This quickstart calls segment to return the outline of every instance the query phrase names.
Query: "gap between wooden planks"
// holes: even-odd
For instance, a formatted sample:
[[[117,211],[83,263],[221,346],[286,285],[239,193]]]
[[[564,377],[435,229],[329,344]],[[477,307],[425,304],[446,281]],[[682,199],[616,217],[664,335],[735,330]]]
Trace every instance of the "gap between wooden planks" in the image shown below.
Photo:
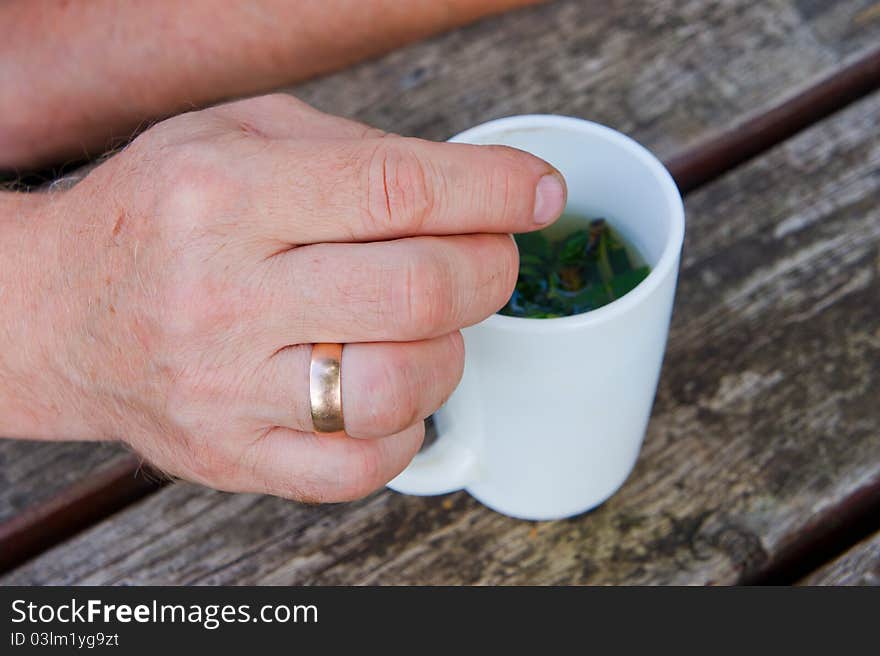
[[[667,165],[683,194],[694,190],[880,87],[880,52],[879,48],[770,110],[669,159]],[[155,492],[164,485],[164,481],[145,472],[140,461],[132,456],[75,484],[58,494],[0,525],[0,574],[7,571],[127,506]],[[777,557],[749,579],[748,583],[785,583],[794,582],[875,530],[876,519],[880,514],[880,487],[879,483],[860,491],[854,498],[844,500],[832,513],[837,521],[817,523],[812,530],[803,534]]]
[[[819,585],[880,585],[880,530],[865,539],[834,560],[825,565],[799,581],[798,585],[814,586]]]

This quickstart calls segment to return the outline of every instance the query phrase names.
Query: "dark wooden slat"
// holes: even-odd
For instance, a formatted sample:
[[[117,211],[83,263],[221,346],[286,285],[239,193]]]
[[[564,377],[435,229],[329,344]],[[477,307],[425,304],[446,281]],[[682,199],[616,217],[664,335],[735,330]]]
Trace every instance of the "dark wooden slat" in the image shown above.
[[[267,497],[222,494],[187,484],[175,484],[13,571],[2,583],[730,583],[753,579],[863,494],[869,498],[880,475],[880,423],[875,400],[880,374],[880,308],[876,303],[880,241],[880,133],[880,94],[856,104],[688,197],[689,226],[680,286],[667,357],[648,436],[637,469],[621,491],[596,511],[567,521],[528,523],[496,515],[461,493],[442,498],[412,498],[384,491],[356,504],[307,507]]]
[[[853,102],[880,88],[880,48],[772,109],[739,125],[733,126],[726,132],[684,153],[670,158],[667,164],[680,189],[686,193],[712,180]]]
[[[466,28],[335,75],[290,89],[295,95],[327,111],[355,118],[385,129],[438,140],[489,119],[517,113],[562,113],[596,120],[636,137],[666,160],[688,151],[776,108],[875,52],[880,34],[880,20],[870,12],[875,0],[839,0],[831,2],[721,0],[713,3],[635,2],[621,0],[599,3],[571,0],[512,14]],[[873,74],[863,67],[852,70],[840,88],[817,94],[816,99],[833,104],[833,94],[840,91],[842,103],[856,99],[872,82]]]
[[[555,112],[585,116],[628,132],[667,158],[683,188],[689,188],[829,112],[862,94],[874,78],[880,21],[871,18],[871,0],[843,0],[833,3],[808,3],[786,0],[752,3],[742,0],[725,0],[715,3],[631,3],[619,0],[599,5],[572,0],[502,17],[403,50],[330,77],[295,88],[293,92],[320,107],[407,134],[442,139],[477,122],[512,113]],[[90,476],[106,457],[93,451],[108,447],[10,443],[0,439],[0,461],[14,462],[25,451],[34,463],[45,457],[42,475],[18,483],[7,498],[6,517],[59,494],[73,504],[68,487],[72,481]],[[118,492],[112,484],[105,490],[108,498],[127,498],[126,485]],[[738,147],[737,129],[748,147]],[[0,511],[5,507],[0,486]],[[832,77],[842,69],[844,78]]]
[[[863,585],[880,586],[880,532],[876,532],[831,562],[822,567],[800,581],[799,585]]]
[[[81,479],[86,472],[94,472],[130,458],[130,452],[117,444],[104,443],[60,442],[31,442],[0,439],[0,527],[31,506],[43,503]]]
[[[794,535],[789,542],[781,545],[778,553],[757,570],[749,574],[742,582],[746,584],[785,585],[792,584],[829,561],[833,560],[839,553],[880,527],[880,475],[830,508],[826,509]]]
[[[0,572],[7,571],[80,531],[157,489],[160,483],[155,476],[142,472],[138,459],[130,457],[117,458],[113,464],[94,472],[65,489],[63,493],[50,497],[41,503],[29,506],[26,510],[0,525]]]

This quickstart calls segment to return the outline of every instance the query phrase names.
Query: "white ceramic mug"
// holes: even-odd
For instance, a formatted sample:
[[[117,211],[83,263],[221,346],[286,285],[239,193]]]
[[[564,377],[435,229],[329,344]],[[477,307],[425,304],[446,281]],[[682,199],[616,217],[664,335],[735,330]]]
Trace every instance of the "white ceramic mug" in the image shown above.
[[[463,489],[497,512],[525,519],[542,520],[573,516],[599,505],[622,485],[636,462],[653,403],[668,332],[684,231],[684,211],[678,188],[660,161],[635,141],[607,127],[576,118],[545,115],[527,115],[494,120],[454,136],[453,142],[509,145],[532,153],[551,163],[564,175],[568,186],[567,212],[588,217],[605,217],[651,266],[650,275],[628,294],[597,310],[561,318],[535,319],[495,315],[463,331],[467,357],[462,382],[444,406],[434,415],[439,437],[388,485],[398,492],[420,495],[442,494]]]

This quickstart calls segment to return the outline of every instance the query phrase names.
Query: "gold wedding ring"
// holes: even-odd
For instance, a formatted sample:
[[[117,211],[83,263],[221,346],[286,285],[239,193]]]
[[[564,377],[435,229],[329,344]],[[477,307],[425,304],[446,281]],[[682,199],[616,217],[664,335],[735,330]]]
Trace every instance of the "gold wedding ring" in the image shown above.
[[[344,435],[344,429],[341,387],[341,365],[343,345],[336,343],[316,343],[312,348],[310,367],[310,398],[311,414],[315,432],[324,435]]]

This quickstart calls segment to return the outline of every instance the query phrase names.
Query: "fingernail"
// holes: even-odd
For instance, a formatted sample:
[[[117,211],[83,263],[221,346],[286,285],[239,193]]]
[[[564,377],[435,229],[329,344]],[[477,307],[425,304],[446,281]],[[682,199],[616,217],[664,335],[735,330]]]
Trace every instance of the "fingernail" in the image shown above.
[[[559,175],[550,173],[543,176],[539,181],[536,188],[534,211],[534,221],[538,224],[546,224],[556,219],[563,211],[566,199],[566,192],[564,183]]]

